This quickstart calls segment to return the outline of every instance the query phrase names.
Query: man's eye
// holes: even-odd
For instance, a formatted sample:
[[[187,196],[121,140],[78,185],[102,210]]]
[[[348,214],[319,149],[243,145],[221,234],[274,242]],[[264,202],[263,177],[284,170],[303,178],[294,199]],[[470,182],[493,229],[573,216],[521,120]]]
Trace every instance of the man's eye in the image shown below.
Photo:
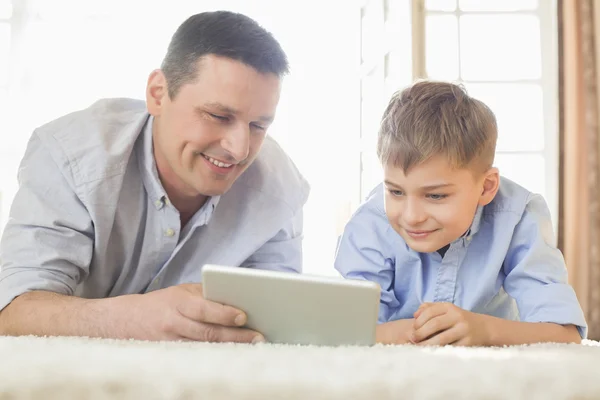
[[[399,196],[403,195],[402,191],[396,190],[391,190],[390,188],[389,193],[392,194],[394,196]]]
[[[210,113],[209,114],[211,117],[221,121],[228,121],[228,117],[218,115]]]
[[[251,124],[251,127],[262,131],[265,131],[266,129],[265,127],[255,124]]]

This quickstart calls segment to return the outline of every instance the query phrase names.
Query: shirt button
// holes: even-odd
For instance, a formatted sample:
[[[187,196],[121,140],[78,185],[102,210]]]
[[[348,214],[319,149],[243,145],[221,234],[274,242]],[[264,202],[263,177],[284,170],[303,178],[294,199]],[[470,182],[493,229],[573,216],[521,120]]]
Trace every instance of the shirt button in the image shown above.
[[[165,203],[166,205],[170,205],[170,202],[168,198],[165,198]]]
[[[166,236],[170,237],[174,236],[175,232],[173,229],[170,228],[166,230],[165,233]]]
[[[161,207],[162,205],[162,201],[160,200],[156,200],[155,202],[155,206],[157,207]]]

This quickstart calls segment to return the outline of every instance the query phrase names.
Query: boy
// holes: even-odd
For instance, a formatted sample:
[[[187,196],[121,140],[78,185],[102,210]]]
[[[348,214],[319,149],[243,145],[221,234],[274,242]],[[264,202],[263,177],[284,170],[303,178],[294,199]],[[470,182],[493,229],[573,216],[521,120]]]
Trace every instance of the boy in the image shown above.
[[[573,290],[567,283],[567,273],[562,254],[554,245],[549,211],[543,198],[502,177],[493,165],[497,135],[496,117],[485,104],[471,97],[459,86],[448,83],[424,81],[416,84],[393,96],[383,116],[378,138],[377,151],[384,170],[384,183],[375,188],[348,223],[338,245],[335,267],[344,277],[371,280],[381,285],[381,296],[377,342],[395,344],[496,346],[544,342],[579,342],[586,337],[587,328],[583,313]]]

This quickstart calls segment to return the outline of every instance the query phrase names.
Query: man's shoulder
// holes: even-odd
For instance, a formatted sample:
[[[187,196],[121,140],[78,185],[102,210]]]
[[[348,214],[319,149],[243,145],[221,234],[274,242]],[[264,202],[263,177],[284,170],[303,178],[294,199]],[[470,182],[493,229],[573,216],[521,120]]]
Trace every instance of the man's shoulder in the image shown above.
[[[148,116],[145,103],[139,100],[120,98],[121,99],[102,99],[88,107],[65,115],[47,123],[36,129],[35,133],[60,167],[70,168],[76,185],[124,173],[136,140],[144,125]]]
[[[234,185],[243,186],[248,189],[259,192],[275,201],[281,202],[294,211],[303,206],[307,200],[310,192],[310,185],[292,160],[274,139],[267,135],[257,157],[247,170],[239,178]]]

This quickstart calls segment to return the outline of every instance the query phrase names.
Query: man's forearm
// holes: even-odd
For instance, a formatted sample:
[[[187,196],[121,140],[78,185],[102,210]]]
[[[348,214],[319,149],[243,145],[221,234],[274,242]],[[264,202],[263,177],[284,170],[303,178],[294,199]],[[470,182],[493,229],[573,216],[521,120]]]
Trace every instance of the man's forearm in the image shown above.
[[[529,344],[544,342],[567,343],[581,343],[581,337],[576,327],[572,325],[563,326],[558,324],[550,323],[537,323],[513,321],[490,316],[486,316],[488,320],[487,326],[489,342],[488,345],[495,346]]]
[[[124,327],[121,322],[120,309],[117,305],[119,298],[91,300],[42,291],[36,291],[23,294],[16,298],[4,309],[0,313],[0,334],[12,336],[28,335],[47,336],[79,336],[121,338],[127,337]]]
[[[405,344],[410,343],[410,334],[413,328],[414,319],[402,319],[400,320],[392,321],[377,325],[376,330],[376,342],[384,344]]]

